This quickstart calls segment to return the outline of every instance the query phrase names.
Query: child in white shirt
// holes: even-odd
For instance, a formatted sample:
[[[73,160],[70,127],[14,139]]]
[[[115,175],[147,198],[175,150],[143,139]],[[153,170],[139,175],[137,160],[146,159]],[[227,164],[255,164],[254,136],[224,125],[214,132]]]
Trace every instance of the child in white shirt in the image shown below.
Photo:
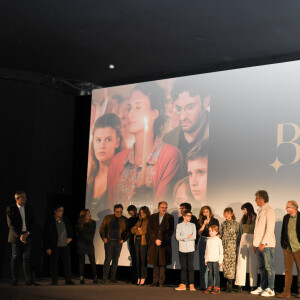
[[[211,225],[209,228],[209,233],[210,237],[207,240],[205,255],[205,263],[208,267],[208,276],[209,278],[208,283],[208,287],[204,293],[220,294],[220,283],[219,266],[221,266],[223,261],[223,248],[221,239],[217,236],[219,229],[217,225]],[[212,287],[215,280],[215,288]]]

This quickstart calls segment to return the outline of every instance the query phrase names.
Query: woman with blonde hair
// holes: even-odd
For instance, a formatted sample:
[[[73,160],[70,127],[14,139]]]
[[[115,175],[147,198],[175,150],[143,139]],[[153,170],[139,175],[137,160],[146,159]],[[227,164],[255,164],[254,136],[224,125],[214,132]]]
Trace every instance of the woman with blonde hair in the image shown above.
[[[93,282],[96,283],[98,282],[97,278],[96,269],[95,259],[94,246],[93,241],[96,228],[96,222],[91,219],[91,215],[89,209],[83,209],[80,213],[77,226],[77,251],[79,258],[80,283],[83,284],[85,283],[84,278],[85,256],[86,254],[89,258],[92,272],[93,276]]]

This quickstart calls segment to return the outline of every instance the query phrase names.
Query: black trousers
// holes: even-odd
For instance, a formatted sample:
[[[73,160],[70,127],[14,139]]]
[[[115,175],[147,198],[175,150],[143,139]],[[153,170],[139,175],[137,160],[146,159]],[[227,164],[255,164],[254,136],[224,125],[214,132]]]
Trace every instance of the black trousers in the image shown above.
[[[103,267],[103,279],[108,279],[109,273],[110,270],[110,277],[111,281],[116,279],[116,275],[118,264],[118,262],[120,255],[122,247],[122,244],[117,241],[110,241],[104,244],[105,250],[105,259]],[[110,268],[110,264],[111,262],[111,266]]]
[[[31,252],[31,242],[29,238],[25,244],[19,240],[15,241],[17,242],[12,243],[12,249],[11,266],[12,276],[13,280],[17,281],[18,279],[18,263],[22,255],[23,261],[23,269],[24,273],[25,281],[28,282],[32,281],[31,266],[30,258]]]
[[[189,284],[194,284],[194,252],[192,252],[184,253],[179,251],[179,257],[181,268],[181,283],[185,284],[186,285],[189,281]]]
[[[157,283],[157,281],[160,285],[164,284],[165,280],[165,273],[166,267],[165,265],[163,266],[153,266],[153,283]]]
[[[148,246],[146,245],[141,245],[141,240],[139,239],[140,240],[137,239],[135,244],[136,260],[136,273],[138,278],[141,279],[146,279],[147,277],[147,251]]]
[[[132,270],[132,281],[135,282],[137,278],[136,267],[136,263],[137,259],[136,254],[136,250],[134,242],[130,241],[129,244],[129,250],[131,258],[131,260],[132,266],[131,264]]]
[[[84,254],[80,253],[78,254],[79,258],[79,271],[80,277],[84,277],[85,259],[85,255],[88,255],[89,261],[90,261],[91,269],[93,275],[93,279],[95,279],[97,276],[96,270],[95,255],[93,251],[92,253]]]
[[[61,258],[63,263],[64,269],[65,280],[67,281],[71,281],[72,274],[71,271],[71,259],[70,254],[69,245],[68,245],[64,247],[56,247],[58,248],[52,250],[52,252],[50,256],[50,270],[52,275],[52,279],[53,281],[57,281],[58,277],[58,266],[59,258]]]

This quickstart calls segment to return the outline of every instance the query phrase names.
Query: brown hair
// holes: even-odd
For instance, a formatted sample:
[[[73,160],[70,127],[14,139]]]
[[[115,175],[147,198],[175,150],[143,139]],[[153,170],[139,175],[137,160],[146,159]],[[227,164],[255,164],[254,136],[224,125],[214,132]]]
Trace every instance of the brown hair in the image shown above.
[[[147,220],[150,216],[151,214],[151,213],[148,207],[146,206],[142,206],[139,210],[139,216],[141,219],[141,211],[143,211],[146,215]]]
[[[208,227],[212,229],[210,230],[217,232],[218,234],[219,230],[219,227],[216,225],[212,225]]]
[[[187,214],[191,214],[193,213],[189,210],[184,210],[182,214],[184,216],[186,216]]]
[[[203,217],[204,217],[203,214],[204,210],[207,210],[205,209],[209,210],[209,217],[212,218],[213,216],[212,211],[210,207],[211,206],[202,206],[199,213],[199,224],[202,226],[204,222]]]
[[[78,222],[78,226],[80,229],[81,230],[82,230],[84,223],[91,222],[92,220],[87,221],[86,219],[86,215],[88,211],[89,212],[91,211],[88,209],[82,209],[80,212]]]
[[[226,207],[228,208],[225,208],[223,213],[228,212],[230,212],[232,215],[232,219],[235,220],[236,220],[236,218],[233,212],[233,209],[230,207]]]

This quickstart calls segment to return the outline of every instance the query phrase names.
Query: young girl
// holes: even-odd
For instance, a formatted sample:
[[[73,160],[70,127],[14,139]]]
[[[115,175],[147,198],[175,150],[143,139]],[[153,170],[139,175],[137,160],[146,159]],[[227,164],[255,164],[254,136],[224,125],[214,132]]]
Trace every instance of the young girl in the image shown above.
[[[87,186],[86,203],[91,212],[92,218],[98,221],[98,213],[102,210],[107,208],[106,196],[107,184],[107,175],[111,161],[114,155],[121,151],[122,138],[121,133],[121,122],[118,116],[112,113],[108,113],[98,118],[94,125],[92,141],[90,147],[90,157],[87,181]]]
[[[236,253],[237,249],[240,239],[240,234],[239,223],[235,220],[236,218],[231,207],[227,207],[229,208],[225,208],[224,213],[225,221],[221,225],[220,235],[222,240],[223,248],[224,252],[223,267],[223,272],[224,276],[227,280],[227,284],[225,290],[228,292],[232,292],[232,285],[235,278],[236,268]]]
[[[243,204],[241,208],[243,212],[243,216],[241,220],[242,234],[239,250],[237,266],[236,277],[235,285],[239,286],[238,292],[242,292],[242,286],[245,286],[246,280],[246,275],[247,265],[249,265],[249,276],[250,286],[252,290],[257,284],[257,262],[256,255],[253,249],[253,236],[255,225],[256,218],[256,214],[253,207],[251,203],[247,202],[247,203]]]
[[[205,253],[205,265],[208,266],[208,274],[209,276],[208,287],[204,293],[220,294],[220,283],[219,266],[221,266],[223,261],[223,248],[221,239],[217,236],[218,234],[218,226],[213,225],[209,227],[209,233],[210,237],[208,238]],[[213,289],[213,287],[215,280],[215,285]]]

